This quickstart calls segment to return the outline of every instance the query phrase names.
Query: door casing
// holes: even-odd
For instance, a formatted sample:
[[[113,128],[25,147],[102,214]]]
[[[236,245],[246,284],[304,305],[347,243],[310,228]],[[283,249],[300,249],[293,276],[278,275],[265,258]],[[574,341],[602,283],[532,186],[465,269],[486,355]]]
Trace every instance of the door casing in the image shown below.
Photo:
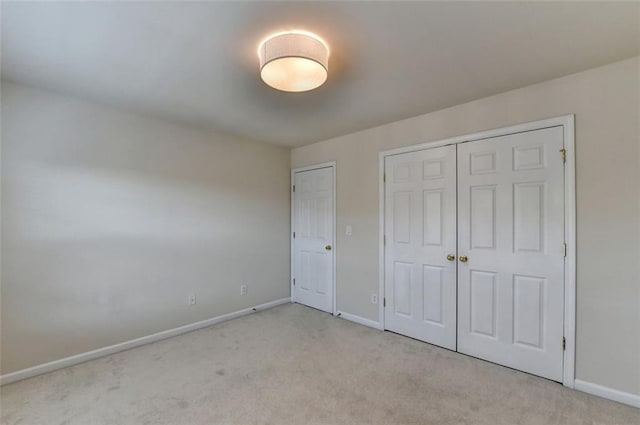
[[[336,161],[331,161],[323,163],[301,167],[291,169],[290,193],[291,197],[290,246],[290,287],[291,301],[296,303],[295,296],[295,291],[294,280],[295,276],[294,251],[294,245],[295,241],[293,235],[294,230],[295,208],[295,201],[293,188],[295,181],[295,173],[325,168],[332,168],[333,189],[333,224],[332,235],[333,239],[332,260],[332,285],[333,291],[332,310],[331,314],[335,316],[337,313],[336,278],[336,252],[337,248],[336,227],[336,200],[337,196],[336,173]]]
[[[383,300],[385,292],[385,186],[384,182],[385,160],[387,156],[467,142],[558,126],[563,126],[563,137],[566,160],[564,169],[565,241],[567,248],[564,270],[564,334],[566,341],[566,347],[563,358],[563,376],[562,385],[573,389],[575,384],[576,296],[576,212],[575,189],[575,114],[568,115],[470,134],[383,151],[379,153],[379,286],[379,299]],[[379,303],[378,319],[381,328],[385,330],[384,317],[384,302]]]

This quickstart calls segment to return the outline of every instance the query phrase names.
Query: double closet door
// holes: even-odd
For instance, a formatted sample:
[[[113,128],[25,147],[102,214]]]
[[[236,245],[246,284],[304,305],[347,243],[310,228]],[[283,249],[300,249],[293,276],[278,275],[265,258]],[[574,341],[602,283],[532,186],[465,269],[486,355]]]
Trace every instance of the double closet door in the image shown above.
[[[564,308],[564,209],[563,130],[560,126],[389,156],[385,160],[385,328],[427,342],[558,381],[562,381]]]

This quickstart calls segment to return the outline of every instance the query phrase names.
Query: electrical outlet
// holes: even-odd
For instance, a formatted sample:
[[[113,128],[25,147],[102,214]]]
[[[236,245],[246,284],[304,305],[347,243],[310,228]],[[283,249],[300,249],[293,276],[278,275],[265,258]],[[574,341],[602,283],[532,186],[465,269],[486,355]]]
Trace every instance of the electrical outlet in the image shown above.
[[[241,285],[240,288],[240,295],[243,296],[247,294],[247,285]]]
[[[372,294],[371,297],[371,303],[373,304],[377,304],[378,302],[378,295],[376,294]]]
[[[192,306],[196,304],[196,295],[194,294],[190,294],[188,298],[188,304]]]

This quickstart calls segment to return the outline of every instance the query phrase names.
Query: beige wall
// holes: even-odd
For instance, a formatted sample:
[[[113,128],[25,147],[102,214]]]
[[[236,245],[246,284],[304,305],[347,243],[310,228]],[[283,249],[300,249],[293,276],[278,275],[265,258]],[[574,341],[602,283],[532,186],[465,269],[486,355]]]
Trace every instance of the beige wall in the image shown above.
[[[289,296],[289,150],[240,141],[146,118],[32,88],[2,82],[2,263],[1,370],[3,374]],[[187,306],[188,293],[197,293],[197,306]],[[248,284],[248,295],[240,297],[240,284]]]
[[[337,301],[339,310],[377,321],[377,307],[369,302],[371,294],[378,291],[378,153],[383,150],[568,114],[576,113],[578,274],[577,279],[577,378],[640,395],[640,220],[639,81],[640,61],[636,58],[401,121],[295,149],[290,163],[295,167],[333,160],[337,160]],[[346,224],[353,225],[353,236],[345,237],[344,230]]]

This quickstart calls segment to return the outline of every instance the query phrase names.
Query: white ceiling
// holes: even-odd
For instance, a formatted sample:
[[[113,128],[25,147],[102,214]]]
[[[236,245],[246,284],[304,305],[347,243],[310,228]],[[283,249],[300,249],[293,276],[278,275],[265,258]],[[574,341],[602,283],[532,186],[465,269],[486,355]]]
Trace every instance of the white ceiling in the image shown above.
[[[420,114],[638,55],[640,51],[640,3],[589,3],[391,2],[176,2],[2,3],[2,77],[100,102],[257,141],[289,146],[298,146]],[[325,38],[332,50],[327,84],[314,91],[296,94],[276,92],[259,81],[257,42],[273,31],[296,28],[315,32]]]

